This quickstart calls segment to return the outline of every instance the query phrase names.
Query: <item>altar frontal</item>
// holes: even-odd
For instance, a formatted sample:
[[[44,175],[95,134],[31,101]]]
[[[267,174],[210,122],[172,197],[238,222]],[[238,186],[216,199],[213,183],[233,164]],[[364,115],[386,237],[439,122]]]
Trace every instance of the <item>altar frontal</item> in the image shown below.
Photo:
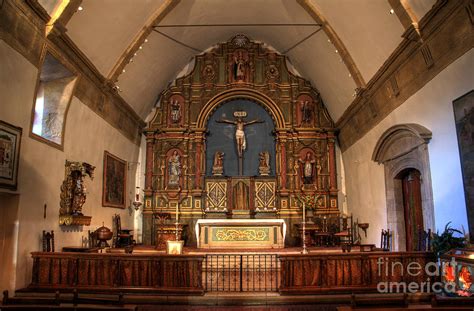
[[[197,244],[198,248],[231,249],[272,248],[284,248],[284,239],[286,231],[286,225],[283,219],[267,219],[263,220],[249,219],[201,219],[196,222],[195,230],[198,243]]]

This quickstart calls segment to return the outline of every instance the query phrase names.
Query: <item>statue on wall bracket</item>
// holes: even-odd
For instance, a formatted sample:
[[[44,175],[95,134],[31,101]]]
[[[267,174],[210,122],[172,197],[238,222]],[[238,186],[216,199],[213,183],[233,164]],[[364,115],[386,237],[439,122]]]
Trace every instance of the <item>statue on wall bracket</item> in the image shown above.
[[[259,153],[259,172],[260,176],[268,176],[270,172],[270,155],[268,151],[264,151]]]
[[[214,157],[212,171],[213,176],[222,176],[223,174],[223,164],[224,152],[218,151],[216,153],[215,151]]]

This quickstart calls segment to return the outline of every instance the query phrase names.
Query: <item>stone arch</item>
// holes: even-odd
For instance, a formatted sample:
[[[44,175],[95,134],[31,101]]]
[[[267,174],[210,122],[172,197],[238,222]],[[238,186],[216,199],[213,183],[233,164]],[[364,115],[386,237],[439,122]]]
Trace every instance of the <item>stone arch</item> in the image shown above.
[[[424,229],[434,229],[434,210],[428,149],[428,144],[432,136],[431,131],[424,127],[418,124],[400,124],[390,128],[381,136],[376,145],[371,160],[384,165],[386,197],[387,219],[388,228],[395,233],[393,243],[395,250],[406,250],[406,243],[403,198],[402,186],[399,177],[400,173],[408,169],[414,169],[420,171],[422,182],[421,189]]]

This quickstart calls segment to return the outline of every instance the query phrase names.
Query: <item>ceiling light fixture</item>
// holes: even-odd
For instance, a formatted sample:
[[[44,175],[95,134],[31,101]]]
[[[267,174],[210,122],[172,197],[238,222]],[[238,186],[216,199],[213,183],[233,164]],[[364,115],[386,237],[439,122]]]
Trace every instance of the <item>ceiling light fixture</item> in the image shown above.
[[[79,6],[78,9],[78,11],[83,11],[83,7],[81,6]]]
[[[394,9],[392,9],[388,12],[391,14],[394,14],[394,12],[395,14]]]

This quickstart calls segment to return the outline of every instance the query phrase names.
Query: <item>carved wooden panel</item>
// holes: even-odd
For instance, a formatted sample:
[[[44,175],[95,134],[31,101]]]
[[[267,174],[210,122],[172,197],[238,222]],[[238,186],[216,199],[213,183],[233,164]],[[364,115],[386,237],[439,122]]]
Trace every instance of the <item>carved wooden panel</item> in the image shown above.
[[[276,208],[276,181],[255,181],[255,208],[262,210],[268,209],[272,209]]]
[[[73,288],[111,290],[123,289],[132,287],[136,290],[142,289],[150,292],[184,294],[203,294],[202,277],[202,266],[203,256],[195,255],[187,255],[171,256],[151,254],[142,255],[138,254],[131,255],[125,254],[60,253],[42,253],[36,252],[32,254],[33,259],[32,282],[28,287],[34,289],[69,289]]]
[[[206,210],[222,210],[226,207],[227,199],[227,181],[226,180],[222,181],[206,181]]]

